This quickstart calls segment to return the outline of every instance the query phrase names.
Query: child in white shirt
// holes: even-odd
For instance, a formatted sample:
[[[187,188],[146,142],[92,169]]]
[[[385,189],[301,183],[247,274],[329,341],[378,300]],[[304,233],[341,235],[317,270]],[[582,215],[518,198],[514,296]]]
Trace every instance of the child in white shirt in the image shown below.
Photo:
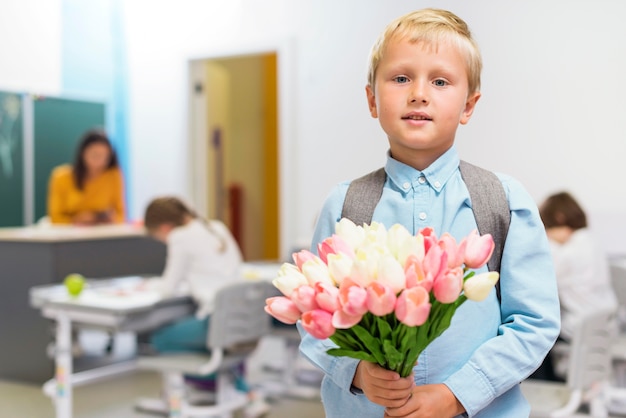
[[[216,293],[220,288],[241,278],[242,255],[238,245],[226,226],[218,220],[203,221],[186,205],[180,199],[173,197],[163,197],[152,200],[145,212],[144,225],[149,235],[167,245],[167,257],[164,272],[160,278],[150,280],[146,285],[152,289],[156,289],[165,297],[181,294],[189,294],[198,306],[195,315],[190,316],[156,330],[150,337],[151,348],[157,352],[206,351],[208,330],[210,325],[210,316],[214,309]],[[235,370],[237,389],[248,393],[251,401],[244,412],[246,417],[255,417],[267,412],[268,407],[261,398],[254,395],[243,378],[243,365]],[[211,377],[188,377],[188,381],[211,390],[215,383]]]

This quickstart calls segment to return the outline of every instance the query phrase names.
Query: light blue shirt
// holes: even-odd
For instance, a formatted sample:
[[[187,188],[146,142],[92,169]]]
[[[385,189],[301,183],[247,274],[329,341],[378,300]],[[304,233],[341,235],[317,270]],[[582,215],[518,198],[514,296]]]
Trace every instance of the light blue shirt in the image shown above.
[[[414,372],[416,385],[442,383],[448,386],[468,412],[464,416],[486,418],[513,418],[528,417],[530,409],[518,385],[539,366],[558,336],[560,327],[559,304],[555,276],[547,238],[535,203],[519,182],[508,176],[498,174],[507,195],[511,214],[511,222],[502,258],[500,275],[501,305],[494,289],[486,300],[479,302],[466,301],[455,313],[450,327],[421,354]],[[459,241],[477,227],[467,188],[460,175],[458,151],[453,147],[422,172],[388,157],[385,167],[387,178],[381,199],[374,212],[372,219],[388,227],[399,222],[414,233],[424,227],[433,227],[438,236],[447,231]],[[300,351],[325,373],[321,390],[327,418],[367,417],[378,418],[383,416],[383,407],[373,404],[363,395],[355,395],[349,390],[359,360],[327,355],[325,351],[334,345],[330,340],[317,340],[299,329],[303,335]],[[316,227],[312,247],[315,253],[318,242],[331,235],[340,216],[349,182],[344,182],[334,188],[325,202]]]

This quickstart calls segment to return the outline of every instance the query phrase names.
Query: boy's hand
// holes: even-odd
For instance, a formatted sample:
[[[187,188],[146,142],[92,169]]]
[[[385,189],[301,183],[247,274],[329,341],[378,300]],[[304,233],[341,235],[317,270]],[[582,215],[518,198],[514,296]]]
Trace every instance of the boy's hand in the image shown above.
[[[362,390],[367,398],[372,402],[388,408],[398,408],[405,404],[411,395],[411,391],[415,386],[412,374],[405,378],[400,378],[399,374],[395,372],[387,370],[376,364],[365,361],[360,361],[357,367],[355,375],[353,379],[353,385]]]
[[[385,412],[384,418],[398,417],[413,418],[452,418],[466,411],[447,386],[443,384],[428,384],[430,385],[417,386],[413,388],[412,395],[405,404],[399,407],[388,407]]]

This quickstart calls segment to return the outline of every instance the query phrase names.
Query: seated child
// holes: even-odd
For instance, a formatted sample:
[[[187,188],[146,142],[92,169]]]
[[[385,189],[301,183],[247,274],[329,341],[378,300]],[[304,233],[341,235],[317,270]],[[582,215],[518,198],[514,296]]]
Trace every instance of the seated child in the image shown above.
[[[227,227],[218,220],[203,221],[177,197],[163,197],[152,200],[145,212],[144,225],[149,235],[167,245],[167,256],[165,268],[161,277],[157,279],[150,279],[145,285],[158,290],[164,296],[185,293],[189,293],[198,306],[195,315],[185,318],[156,330],[150,337],[151,348],[157,352],[206,351],[207,335],[216,292],[221,287],[235,280],[239,280],[242,257],[239,247]],[[238,389],[247,392],[251,401],[245,411],[246,418],[260,416],[270,408],[263,400],[250,390],[243,377],[243,367],[237,367],[233,371]],[[211,389],[215,386],[212,377],[190,377],[188,382]]]

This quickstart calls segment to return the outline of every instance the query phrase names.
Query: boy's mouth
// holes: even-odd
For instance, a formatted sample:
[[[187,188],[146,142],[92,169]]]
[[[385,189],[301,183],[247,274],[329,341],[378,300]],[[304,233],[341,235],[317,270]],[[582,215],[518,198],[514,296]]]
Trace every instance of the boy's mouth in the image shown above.
[[[403,120],[422,120],[431,121],[432,119],[429,115],[424,113],[418,112],[412,112],[408,114],[407,114],[402,117]]]

